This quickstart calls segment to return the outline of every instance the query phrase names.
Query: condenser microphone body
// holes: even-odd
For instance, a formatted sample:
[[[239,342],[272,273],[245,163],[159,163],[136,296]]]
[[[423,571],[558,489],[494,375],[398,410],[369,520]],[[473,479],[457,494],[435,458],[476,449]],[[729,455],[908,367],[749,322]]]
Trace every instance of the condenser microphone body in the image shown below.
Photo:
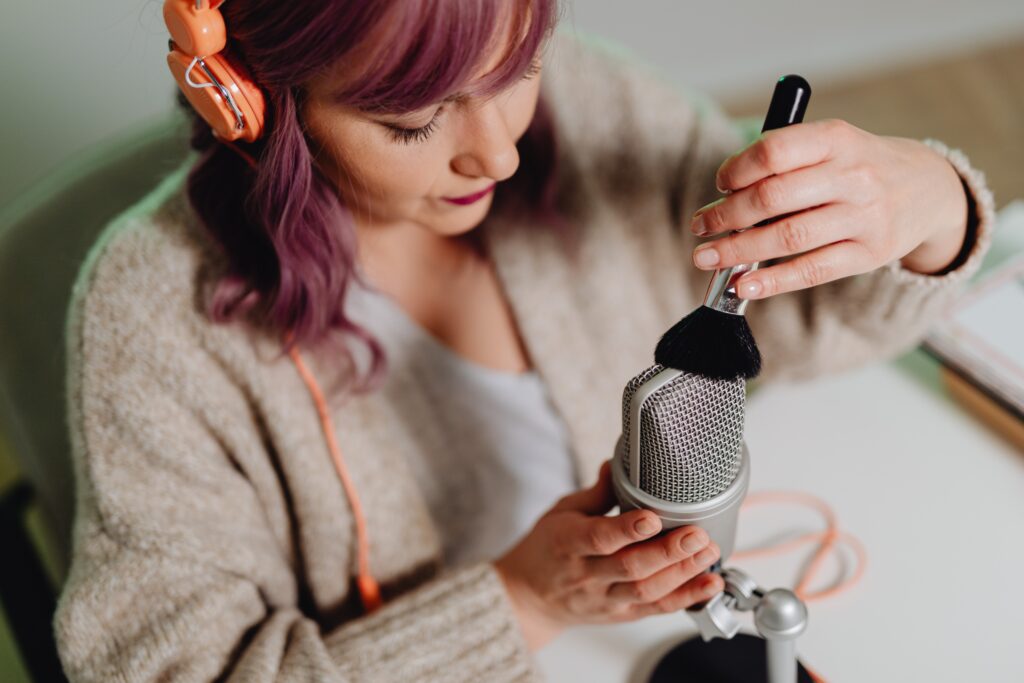
[[[612,466],[613,487],[622,510],[648,509],[660,516],[665,530],[691,524],[703,528],[720,549],[720,562],[724,563],[733,552],[739,509],[747,491],[750,473],[749,455],[743,438],[745,379],[716,379],[655,364],[632,379],[623,391],[623,429],[615,449]]]

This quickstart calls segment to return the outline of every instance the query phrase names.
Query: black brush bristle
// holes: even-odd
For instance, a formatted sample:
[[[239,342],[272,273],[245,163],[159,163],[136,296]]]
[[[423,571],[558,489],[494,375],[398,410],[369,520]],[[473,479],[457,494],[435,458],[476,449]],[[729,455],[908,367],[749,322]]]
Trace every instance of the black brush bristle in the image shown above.
[[[745,316],[726,313],[701,305],[667,331],[658,342],[655,352],[655,362],[665,366],[715,379],[752,379],[761,372],[761,356]]]
[[[664,366],[716,379],[752,379],[761,372],[761,356],[746,319],[743,315],[723,312],[702,304],[665,333],[659,341],[655,353],[655,361]],[[811,92],[810,86],[805,79],[795,74],[790,74],[779,79],[776,84],[761,133],[802,122]],[[732,286],[732,277],[739,273],[734,265],[726,278]],[[767,225],[773,219],[765,219],[755,225]]]

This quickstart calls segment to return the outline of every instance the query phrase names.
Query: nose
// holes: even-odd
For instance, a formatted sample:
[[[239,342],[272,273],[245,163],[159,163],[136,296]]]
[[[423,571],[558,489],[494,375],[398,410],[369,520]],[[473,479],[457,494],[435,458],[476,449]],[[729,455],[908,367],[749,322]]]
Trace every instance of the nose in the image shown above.
[[[514,138],[510,133],[506,119],[499,102],[492,100],[477,106],[465,115],[459,142],[459,151],[452,160],[453,169],[461,175],[476,177],[486,177],[501,181],[511,177],[519,166],[519,157]]]

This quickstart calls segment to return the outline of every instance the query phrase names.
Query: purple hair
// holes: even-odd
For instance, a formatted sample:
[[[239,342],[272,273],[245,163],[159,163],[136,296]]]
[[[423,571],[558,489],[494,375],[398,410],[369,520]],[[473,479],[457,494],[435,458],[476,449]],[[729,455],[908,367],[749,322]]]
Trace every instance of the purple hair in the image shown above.
[[[227,257],[227,270],[216,282],[206,304],[208,317],[221,324],[239,318],[280,336],[285,354],[295,345],[338,344],[344,359],[353,360],[343,338],[351,335],[368,346],[371,362],[364,377],[348,377],[357,394],[378,388],[386,370],[386,356],[377,339],[347,316],[342,303],[352,279],[357,277],[354,217],[340,200],[332,182],[317,169],[298,115],[302,108],[304,82],[375,40],[386,47],[375,54],[374,67],[348,86],[338,102],[367,110],[402,112],[420,109],[464,88],[488,54],[507,10],[511,8],[512,34],[524,36],[505,62],[474,85],[473,93],[487,97],[520,78],[555,29],[560,10],[558,0],[520,0],[506,4],[491,0],[306,0],[301,2],[246,0],[225,3],[221,8],[229,33],[228,56],[243,66],[264,90],[268,102],[267,133],[253,144],[235,144],[258,161],[253,169],[234,150],[216,141],[206,124],[195,114],[191,147],[203,152],[186,179],[189,199],[200,220]],[[529,128],[517,143],[521,168],[495,190],[494,204],[512,202],[533,213],[536,219],[562,231],[569,226],[555,208],[556,150],[550,111],[541,97]]]

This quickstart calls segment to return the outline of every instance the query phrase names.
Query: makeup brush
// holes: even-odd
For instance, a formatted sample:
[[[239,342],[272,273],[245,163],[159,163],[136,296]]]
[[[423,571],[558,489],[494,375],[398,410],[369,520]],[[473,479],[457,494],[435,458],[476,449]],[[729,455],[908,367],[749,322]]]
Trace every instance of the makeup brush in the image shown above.
[[[708,288],[702,305],[678,322],[661,337],[655,351],[655,362],[664,366],[717,379],[750,379],[757,376],[761,369],[761,356],[744,314],[748,301],[737,296],[736,282],[742,274],[756,270],[760,263],[751,263],[716,270]],[[762,132],[802,122],[811,92],[810,86],[805,79],[797,75],[786,75],[777,82],[768,110]],[[759,222],[754,228],[770,224],[775,218]]]

